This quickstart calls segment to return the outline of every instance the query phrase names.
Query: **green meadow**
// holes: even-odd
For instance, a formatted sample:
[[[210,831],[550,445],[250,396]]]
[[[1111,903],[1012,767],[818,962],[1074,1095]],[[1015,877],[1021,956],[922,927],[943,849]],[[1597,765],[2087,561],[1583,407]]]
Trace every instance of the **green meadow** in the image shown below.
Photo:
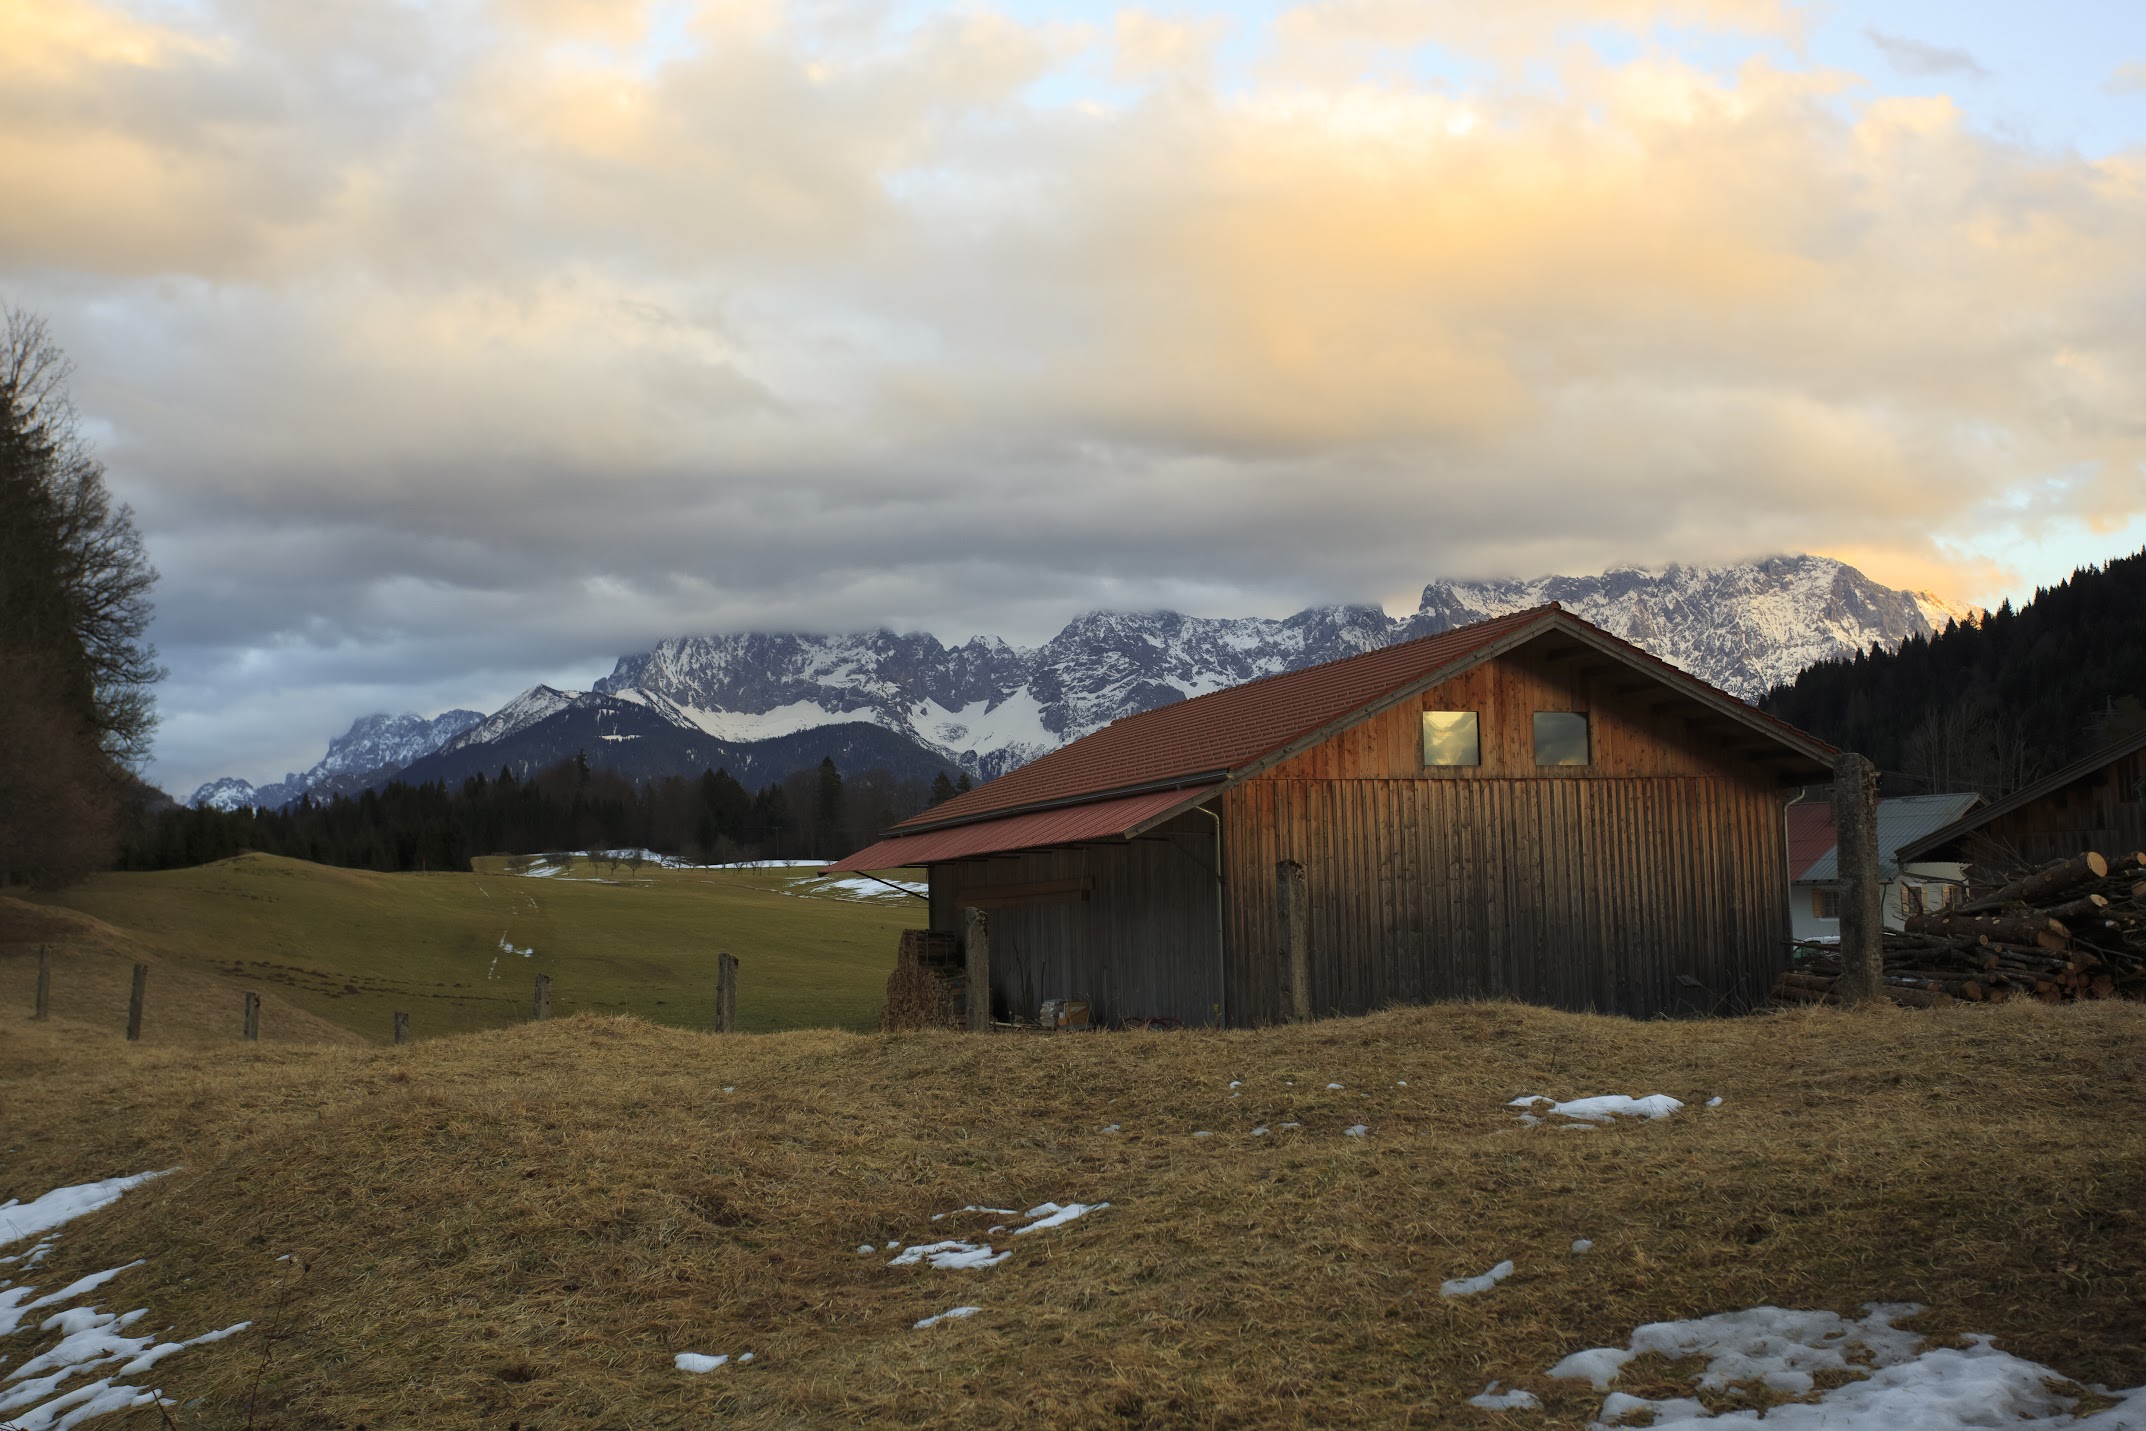
[[[808,1027],[875,1029],[900,929],[921,923],[921,900],[865,897],[803,869],[640,869],[584,858],[545,877],[509,872],[524,861],[482,858],[471,873],[383,874],[248,854],[191,870],[108,874],[49,898],[121,930],[164,963],[278,994],[296,1006],[369,1039],[387,1039],[396,1009],[410,1012],[413,1038],[497,1028],[529,1018],[536,975],[551,976],[553,1014],[627,1014],[685,1028],[713,1027],[717,954],[727,950],[740,960],[737,1018],[740,1031],[765,1032]]]

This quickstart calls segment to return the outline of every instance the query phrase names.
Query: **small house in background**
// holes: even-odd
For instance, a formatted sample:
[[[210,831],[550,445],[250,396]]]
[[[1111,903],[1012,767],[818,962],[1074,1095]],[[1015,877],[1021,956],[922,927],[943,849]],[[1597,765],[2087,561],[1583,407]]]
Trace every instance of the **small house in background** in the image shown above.
[[[2113,744],[2031,785],[1901,846],[1903,858],[1955,860],[1996,873],[2035,866],[2092,850],[2110,856],[2146,849],[2146,733]]]
[[[1890,929],[1904,929],[1907,916],[1936,911],[1960,900],[1966,872],[1958,861],[1924,861],[1901,864],[1898,849],[1952,823],[1983,802],[1980,795],[1970,792],[1890,798],[1878,801],[1876,820],[1884,925]],[[1795,937],[1800,941],[1839,937],[1839,876],[1832,802],[1822,798],[1792,803],[1788,809],[1788,846],[1792,881],[1790,910]]]
[[[1783,807],[1788,789],[1830,779],[1832,748],[1551,605],[1192,698],[1124,719],[902,823],[834,868],[855,871],[919,866],[928,871],[931,931],[959,936],[965,907],[987,911],[989,1006],[998,1018],[1035,1019],[1045,999],[1082,999],[1101,1024],[1155,1017],[1242,1026],[1455,997],[1497,997],[1642,1016],[1756,1005],[1788,957],[1788,864]],[[1284,921],[1277,902],[1285,885],[1300,916]]]

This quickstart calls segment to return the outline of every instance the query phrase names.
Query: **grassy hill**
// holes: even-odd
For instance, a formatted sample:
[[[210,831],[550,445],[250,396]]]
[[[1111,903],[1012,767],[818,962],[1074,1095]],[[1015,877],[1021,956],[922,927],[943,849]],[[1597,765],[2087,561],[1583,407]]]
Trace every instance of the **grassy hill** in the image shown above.
[[[858,898],[801,870],[632,870],[584,861],[544,878],[511,875],[504,860],[479,860],[477,873],[381,874],[248,854],[196,869],[104,875],[46,901],[55,915],[70,910],[163,971],[152,992],[150,1028],[170,1030],[182,1016],[163,996],[167,987],[215,982],[233,1012],[209,1017],[236,1036],[238,991],[249,987],[277,997],[263,1032],[277,1029],[276,1011],[287,1006],[375,1041],[388,1037],[394,1009],[409,1011],[415,1038],[497,1028],[528,1018],[535,974],[550,974],[555,1015],[586,1011],[633,1015],[661,1023],[701,1028],[713,1023],[715,955],[725,949],[740,958],[738,1017],[741,1030],[875,1027],[900,928],[920,922],[920,901]],[[0,925],[0,999],[17,1008],[35,938],[14,939]],[[124,969],[115,1014],[125,1021]],[[78,997],[80,985],[63,978],[57,986]]]
[[[1452,1005],[1259,1032],[1000,1037],[809,1032],[726,1038],[591,1015],[397,1047],[127,1045],[96,1028],[0,1020],[0,1199],[157,1167],[178,1171],[69,1226],[31,1280],[41,1288],[144,1257],[101,1297],[187,1335],[249,1319],[250,1329],[157,1366],[178,1426],[536,1428],[734,1425],[1134,1426],[1581,1425],[1598,1413],[1602,1393],[1543,1373],[1568,1352],[1623,1343],[1641,1323],[1772,1304],[1853,1314],[1866,1301],[1924,1302],[1916,1327],[1941,1339],[1976,1331],[2080,1381],[2146,1384],[2146,1007],[2093,1004],[1797,1013],[1735,1021],[1645,1024],[1504,1005]],[[1580,1132],[1520,1125],[1511,1098],[1614,1093],[1682,1098],[1675,1115]],[[981,1271],[888,1266],[890,1240],[984,1239],[1012,1256]],[[1110,1207],[1033,1237],[987,1230],[1020,1219],[985,1211],[1078,1201]],[[1631,1363],[1617,1386],[1649,1396],[1688,1389],[1694,1366],[1657,1356]],[[1540,1411],[1484,1412],[1464,1403],[1494,1377],[1535,1392]],[[1439,1286],[1511,1258],[1518,1270],[1482,1295],[1448,1299]],[[755,1360],[693,1376],[675,1355],[750,1351]],[[1749,1386],[1703,1393],[1715,1408],[1781,1399]],[[924,1331],[913,1323],[960,1304],[982,1310]],[[160,1425],[148,1409],[103,1424]]]

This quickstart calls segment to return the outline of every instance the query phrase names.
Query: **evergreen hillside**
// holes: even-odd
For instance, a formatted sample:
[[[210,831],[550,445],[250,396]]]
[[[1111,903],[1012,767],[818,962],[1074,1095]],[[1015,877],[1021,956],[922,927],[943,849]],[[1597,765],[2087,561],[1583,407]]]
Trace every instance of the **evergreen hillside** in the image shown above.
[[[2015,610],[2008,601],[1976,623],[1950,623],[1934,637],[1911,636],[1891,654],[1875,648],[1852,657],[1819,662],[1765,696],[1761,708],[1844,749],[1859,751],[1875,761],[1896,793],[1972,789],[1998,798],[2110,742],[2146,730],[2146,550],[2097,567],[2085,567]]]

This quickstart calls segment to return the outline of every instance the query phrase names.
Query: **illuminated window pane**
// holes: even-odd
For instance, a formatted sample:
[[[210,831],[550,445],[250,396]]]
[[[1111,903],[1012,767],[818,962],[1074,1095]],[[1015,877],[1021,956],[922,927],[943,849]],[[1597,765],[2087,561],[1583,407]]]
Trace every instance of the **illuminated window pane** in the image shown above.
[[[1472,711],[1424,711],[1423,716],[1423,758],[1426,766],[1480,766],[1478,715]]]
[[[1538,766],[1584,766],[1590,764],[1588,722],[1586,714],[1566,712],[1536,712],[1533,718],[1535,762]]]

